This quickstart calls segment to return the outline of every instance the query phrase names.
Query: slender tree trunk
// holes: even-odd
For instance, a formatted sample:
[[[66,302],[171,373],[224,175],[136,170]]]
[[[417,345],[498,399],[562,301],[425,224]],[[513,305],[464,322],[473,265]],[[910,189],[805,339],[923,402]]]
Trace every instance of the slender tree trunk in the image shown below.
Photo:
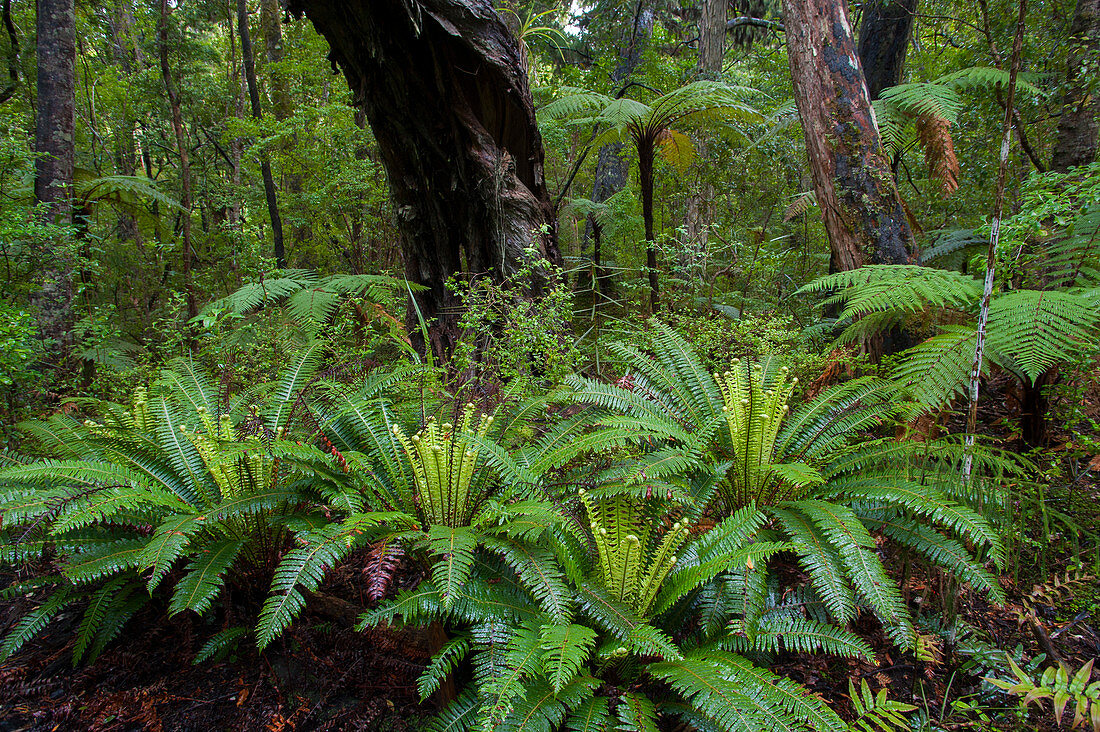
[[[444,283],[460,270],[488,276],[502,284],[531,261],[531,253],[559,263],[553,212],[544,181],[542,144],[518,45],[488,0],[348,0],[290,0],[290,11],[306,14],[331,46],[330,58],[341,67],[375,134],[387,172],[401,231],[406,273],[410,281],[428,288],[415,296],[418,311],[429,323],[430,348],[441,358],[449,357],[458,341],[459,302]],[[547,286],[546,272],[537,271],[529,290],[537,296]],[[410,319],[415,325],[416,313],[410,309]],[[417,336],[417,346],[427,348]]]
[[[970,482],[977,418],[979,390],[990,303],[995,275],[996,251],[999,240],[1000,227],[1004,208],[1005,188],[1013,122],[1014,101],[1022,47],[1026,14],[1026,0],[1020,0],[1017,25],[1012,54],[998,170],[995,188],[995,198],[988,249],[983,294],[981,301],[977,328],[975,353],[968,384],[968,411],[965,441],[965,454],[962,472],[964,486]]]
[[[289,89],[287,75],[279,66],[284,59],[284,50],[282,32],[282,9],[278,0],[261,0],[261,26],[263,30],[266,61],[270,68],[271,90],[275,119],[280,122],[289,119],[293,113],[293,103]],[[303,175],[295,170],[287,172],[287,164],[283,164],[283,183],[292,200],[296,200],[302,191]],[[312,236],[311,227],[305,223],[291,225],[291,235],[295,251],[301,249],[300,245]],[[283,142],[280,149],[288,154],[297,143],[297,136],[296,132]]]
[[[180,159],[181,197],[181,205],[183,212],[181,219],[181,231],[183,242],[183,273],[188,319],[194,318],[198,313],[197,302],[192,279],[193,251],[191,217],[192,197],[189,151],[184,129],[179,94],[173,79],[169,62],[168,25],[170,12],[168,0],[161,0],[157,31],[162,79],[165,86],[170,108],[172,126]]]
[[[697,74],[698,78],[717,79],[721,77],[725,49],[726,19],[728,0],[704,0],[699,25],[700,35]],[[708,231],[713,215],[711,203],[714,197],[714,187],[708,182],[702,182],[689,195],[686,202],[685,221],[685,246],[681,254],[681,262],[685,269],[691,269],[704,255],[708,240]],[[699,159],[705,159],[708,154],[707,140],[703,134],[696,133],[691,136]]]
[[[45,218],[52,223],[67,225],[73,222],[72,191],[74,169],[75,101],[75,8],[73,0],[37,0],[37,121],[35,141],[36,158],[35,195],[38,202],[45,205]],[[62,358],[68,355],[73,341],[73,252],[66,242],[56,240],[54,250],[42,259],[46,263],[41,272],[40,290],[33,299],[39,313],[39,327],[42,337],[54,341],[57,355]]]
[[[884,89],[901,84],[906,54],[914,21],[918,0],[872,0],[864,4],[860,27],[858,51],[870,100],[876,100]]]
[[[912,236],[876,127],[848,19],[846,4],[825,0],[784,0],[788,57],[813,177],[817,202],[822,211],[835,263],[840,270],[852,270],[868,260],[875,263],[907,263]]]
[[[250,38],[247,0],[238,0],[237,12],[238,20],[238,33],[241,43],[241,52],[250,98],[252,114],[256,120],[262,120],[262,112],[256,75],[254,57]],[[281,217],[279,211],[274,181],[267,151],[261,153],[261,171],[273,237],[273,246],[277,266],[284,269],[287,265],[286,261]]]
[[[0,104],[4,103],[13,96],[19,81],[19,57],[20,49],[18,36],[11,15],[11,0],[3,0],[0,12],[5,32],[8,38],[8,52],[7,56],[8,74],[8,81],[0,92]]]
[[[646,243],[646,263],[648,272],[649,292],[649,314],[657,314],[659,302],[659,294],[653,206],[654,180],[654,163],[655,141],[641,139],[638,143],[639,165],[639,180],[642,196],[642,206]]]
[[[1070,28],[1072,46],[1067,59],[1066,85],[1051,164],[1051,170],[1064,172],[1072,167],[1090,164],[1096,160],[1098,143],[1098,116],[1100,112],[1100,90],[1095,89],[1095,80],[1100,73],[1100,0],[1078,0]]]

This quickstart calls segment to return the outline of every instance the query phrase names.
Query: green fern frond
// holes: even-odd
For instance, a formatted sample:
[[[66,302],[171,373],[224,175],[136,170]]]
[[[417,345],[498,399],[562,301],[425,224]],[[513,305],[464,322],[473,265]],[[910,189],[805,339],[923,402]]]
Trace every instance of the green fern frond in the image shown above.
[[[53,619],[60,612],[74,599],[71,587],[62,586],[50,595],[46,601],[25,615],[18,621],[0,644],[0,661],[6,661],[28,641],[40,633]]]
[[[906,352],[891,376],[910,393],[913,398],[930,410],[938,409],[948,404],[958,396],[963,394],[972,368],[976,341],[976,330],[971,326],[943,326],[943,332],[924,341]],[[988,373],[988,362],[983,360],[983,373]]]
[[[1084,294],[1062,291],[1015,290],[999,295],[990,303],[988,329],[990,347],[1000,354],[1002,363],[1010,358],[1031,381],[1057,363],[1071,359],[1079,350],[1082,343],[1096,340],[1100,326],[1100,314],[1093,299]]]
[[[443,681],[451,674],[459,663],[467,657],[471,647],[469,637],[465,634],[459,634],[449,639],[432,658],[428,665],[417,681],[418,692],[422,702],[438,690]]]
[[[196,654],[192,665],[198,665],[210,660],[217,661],[227,657],[233,650],[242,638],[249,634],[249,628],[242,626],[235,626],[218,632],[208,640]]]
[[[674,643],[662,631],[638,618],[629,607],[615,600],[601,587],[595,583],[586,581],[577,585],[577,599],[581,610],[599,626],[637,653],[675,659],[682,655]]]
[[[732,654],[716,651],[695,651],[681,660],[649,665],[650,673],[668,683],[690,701],[691,705],[729,730],[814,730],[818,732],[843,732],[846,728],[841,719],[819,698],[807,695],[805,689],[787,679],[773,675]]]
[[[345,520],[299,536],[300,546],[284,556],[274,573],[270,594],[261,609],[257,632],[257,645],[262,650],[291,623],[304,606],[305,600],[302,590],[315,591],[329,569],[333,567],[355,547],[364,545],[373,537],[367,530],[391,520],[403,521],[408,519],[404,514],[379,514],[356,514]]]
[[[570,732],[604,732],[608,730],[611,719],[608,698],[599,696],[591,696],[573,710],[565,720],[565,731]]]
[[[432,525],[429,531],[429,541],[430,551],[435,560],[432,570],[433,582],[441,589],[444,609],[450,609],[470,576],[478,541],[476,534],[467,528],[441,525]]]
[[[189,609],[201,615],[207,611],[225,583],[227,571],[247,543],[247,539],[227,539],[207,545],[204,551],[189,564],[186,575],[177,583],[169,607],[169,614],[174,615]]]
[[[586,626],[574,624],[567,625],[543,625],[540,630],[540,643],[543,653],[543,671],[547,675],[555,693],[559,693],[564,686],[575,678],[587,661],[594,647],[597,634]]]
[[[121,539],[113,541],[105,541],[83,552],[78,553],[69,558],[62,568],[63,575],[76,584],[89,584],[113,575],[140,568],[141,555],[146,544],[142,539]]]
[[[658,732],[656,707],[653,701],[643,694],[631,692],[626,692],[620,696],[617,711],[619,722],[617,729],[627,732]]]

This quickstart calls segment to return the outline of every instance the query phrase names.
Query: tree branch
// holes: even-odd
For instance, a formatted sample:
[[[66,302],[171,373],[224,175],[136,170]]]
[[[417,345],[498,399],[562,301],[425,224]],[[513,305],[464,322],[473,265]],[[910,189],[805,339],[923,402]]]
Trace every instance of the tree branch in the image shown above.
[[[744,16],[731,19],[726,22],[726,31],[729,32],[738,27],[745,26],[750,26],[759,27],[779,32],[785,32],[785,26],[781,23],[774,21],[764,19]]]

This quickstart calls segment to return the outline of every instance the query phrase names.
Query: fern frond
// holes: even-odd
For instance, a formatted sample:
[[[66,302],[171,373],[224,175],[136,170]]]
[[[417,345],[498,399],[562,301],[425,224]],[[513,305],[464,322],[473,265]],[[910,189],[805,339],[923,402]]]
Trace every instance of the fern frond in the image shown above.
[[[564,686],[575,678],[586,662],[595,644],[596,632],[585,626],[574,624],[567,625],[543,625],[540,630],[540,643],[543,653],[544,673],[546,673],[555,692],[559,693]]]
[[[291,623],[304,606],[305,598],[300,588],[310,592],[316,590],[327,572],[354,548],[367,543],[372,537],[366,530],[395,518],[400,519],[407,518],[402,514],[359,514],[350,517],[344,521],[298,536],[299,541],[302,545],[285,555],[275,571],[269,596],[261,609],[257,632],[257,645],[262,650]]]
[[[428,665],[417,681],[418,692],[422,702],[438,690],[443,681],[453,672],[455,668],[468,654],[470,650],[470,638],[464,634],[459,634],[449,639],[432,658]]]
[[[645,655],[655,655],[667,658],[678,658],[682,655],[676,645],[660,630],[638,618],[626,605],[612,599],[604,589],[591,582],[583,582],[577,586],[577,599],[582,611],[598,625],[638,653]]]
[[[25,615],[18,621],[0,644],[0,661],[6,661],[28,641],[41,632],[59,612],[63,609],[73,600],[71,588],[63,586],[52,593],[46,601]]]
[[[1016,290],[999,295],[990,303],[988,329],[990,347],[999,353],[1015,362],[1030,381],[1057,363],[1071,359],[1079,350],[1081,343],[1095,341],[1100,325],[1100,314],[1094,301],[1086,295],[1063,291]]]
[[[443,609],[450,609],[470,576],[474,560],[474,554],[478,543],[477,536],[469,528],[432,525],[429,531],[429,541],[430,551],[435,560],[432,570],[433,581],[442,593]]]
[[[140,539],[123,539],[114,541],[107,541],[69,557],[62,569],[63,575],[76,584],[88,584],[109,576],[138,568],[145,545],[145,541]]]
[[[209,660],[218,661],[228,656],[236,646],[238,642],[250,632],[248,628],[243,626],[235,626],[218,632],[208,640],[196,654],[193,660],[193,665],[198,665]]]
[[[695,708],[720,723],[726,730],[814,730],[818,732],[844,732],[845,724],[822,700],[806,694],[806,690],[788,679],[776,676],[755,667],[743,658],[720,651],[695,651],[678,661],[658,663],[649,665],[650,673],[668,683],[690,701]]]
[[[169,614],[174,615],[189,609],[201,615],[209,609],[225,582],[227,572],[247,542],[247,539],[226,539],[207,546],[202,554],[189,564],[187,573],[176,585],[169,607]]]

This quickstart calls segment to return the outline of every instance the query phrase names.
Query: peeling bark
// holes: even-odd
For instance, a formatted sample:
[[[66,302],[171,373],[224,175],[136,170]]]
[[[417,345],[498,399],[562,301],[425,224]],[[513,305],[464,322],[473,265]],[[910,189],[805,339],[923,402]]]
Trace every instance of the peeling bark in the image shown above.
[[[874,263],[907,263],[912,236],[879,136],[848,18],[846,4],[825,0],[784,0],[788,54],[797,105],[804,131],[818,204],[822,211],[836,267],[846,271],[862,266],[867,259]]]
[[[461,271],[487,275],[502,283],[528,262],[530,249],[553,262],[560,262],[551,204],[544,183],[542,143],[518,44],[488,0],[359,0],[354,2],[288,0],[289,12],[306,15],[331,46],[330,60],[343,71],[377,139],[388,175],[401,235],[406,272],[410,281],[429,288],[415,297],[420,312],[430,323],[431,350],[440,358],[449,357],[458,339],[459,301],[444,285],[449,276]],[[532,285],[533,295],[545,288],[545,275],[538,275]]]

